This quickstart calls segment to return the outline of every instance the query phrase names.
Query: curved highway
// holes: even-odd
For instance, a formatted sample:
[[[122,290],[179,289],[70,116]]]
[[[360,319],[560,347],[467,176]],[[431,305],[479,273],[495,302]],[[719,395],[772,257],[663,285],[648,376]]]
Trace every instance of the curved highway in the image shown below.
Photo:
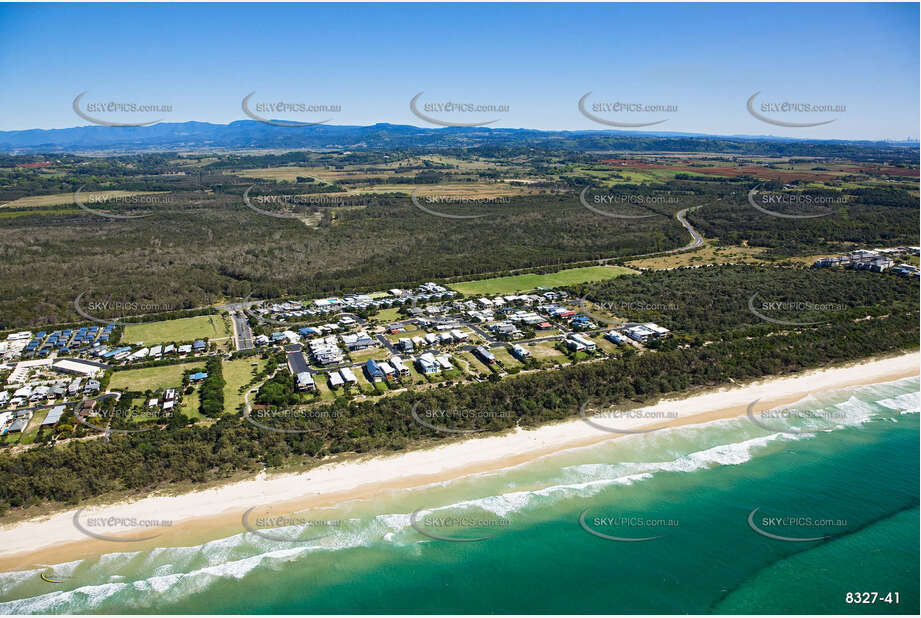
[[[676,213],[676,218],[690,234],[692,238],[691,242],[686,246],[668,251],[667,253],[671,253],[689,250],[703,247],[705,243],[703,238],[693,227],[684,216],[689,212],[699,209],[702,205],[692,207],[686,208]]]

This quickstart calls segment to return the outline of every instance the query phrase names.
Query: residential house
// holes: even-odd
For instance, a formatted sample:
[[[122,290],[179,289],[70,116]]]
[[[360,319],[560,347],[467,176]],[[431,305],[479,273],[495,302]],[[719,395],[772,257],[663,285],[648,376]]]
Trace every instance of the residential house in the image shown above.
[[[424,375],[428,375],[440,372],[439,366],[437,361],[432,353],[425,353],[416,358],[416,364],[420,372]]]
[[[350,368],[346,367],[339,370],[345,384],[350,386],[351,385],[357,384],[358,380]]]
[[[478,358],[487,364],[492,364],[496,362],[494,355],[487,349],[483,346],[476,346],[474,352]]]
[[[393,356],[389,361],[392,366],[399,376],[404,377],[410,375],[410,371],[408,367],[404,364],[402,359],[398,356]]]
[[[515,343],[512,347],[511,352],[514,357],[519,360],[524,360],[530,356],[530,352],[520,345]]]
[[[384,373],[375,360],[372,359],[367,361],[364,367],[366,374],[370,382],[379,382],[383,380],[385,376]]]
[[[311,374],[307,371],[304,371],[297,374],[296,379],[296,386],[298,391],[305,392],[311,392],[316,390],[315,382]]]

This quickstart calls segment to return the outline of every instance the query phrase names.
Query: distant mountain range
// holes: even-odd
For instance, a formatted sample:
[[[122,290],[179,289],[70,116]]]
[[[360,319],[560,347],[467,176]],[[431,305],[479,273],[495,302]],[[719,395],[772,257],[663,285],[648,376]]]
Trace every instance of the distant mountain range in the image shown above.
[[[580,131],[549,131],[477,127],[422,128],[409,125],[378,124],[369,126],[318,125],[303,127],[281,127],[246,119],[225,125],[201,122],[161,123],[146,127],[81,126],[67,129],[0,131],[0,152],[13,154],[56,153],[115,153],[183,150],[194,151],[218,151],[248,149],[328,149],[343,150],[386,149],[435,149],[481,147],[547,147],[580,150],[641,150],[704,152],[737,152],[741,154],[773,154],[832,155],[865,148],[902,150],[906,147],[917,147],[918,143],[833,140],[806,140],[768,136],[719,136],[670,132]]]

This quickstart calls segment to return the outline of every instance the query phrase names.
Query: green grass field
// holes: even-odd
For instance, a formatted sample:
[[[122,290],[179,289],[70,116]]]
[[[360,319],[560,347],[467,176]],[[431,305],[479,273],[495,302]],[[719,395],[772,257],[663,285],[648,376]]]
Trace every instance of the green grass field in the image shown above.
[[[135,369],[113,372],[109,387],[113,390],[129,390],[143,392],[147,390],[154,390],[160,388],[178,388],[181,384],[182,374],[187,369],[204,367],[203,361],[194,362],[148,368]]]
[[[223,318],[219,315],[207,315],[179,319],[126,325],[122,341],[129,343],[142,343],[147,346],[176,341],[189,341],[200,338],[218,339],[231,336],[230,330]]]
[[[512,356],[508,348],[503,347],[501,348],[493,348],[491,351],[497,360],[502,363],[505,368],[508,369],[521,366],[520,362]]]
[[[617,266],[592,266],[586,267],[562,270],[555,273],[543,274],[527,274],[457,283],[448,286],[467,295],[500,294],[508,294],[531,291],[541,287],[546,287],[550,288],[608,279],[628,274],[635,274],[637,271]]]
[[[386,360],[390,355],[389,351],[383,347],[376,347],[363,350],[352,352],[349,355],[353,362],[362,363],[372,359],[377,360]]]
[[[525,347],[531,354],[533,358],[540,360],[547,360],[564,362],[567,360],[565,355],[555,348],[555,341],[547,341],[533,344],[527,344]]]
[[[244,358],[231,361],[225,361],[222,365],[222,373],[225,381],[224,394],[224,413],[235,413],[238,407],[243,401],[243,395],[239,393],[240,387],[250,382],[253,376],[254,370],[261,370],[265,365],[266,361],[258,358]],[[257,366],[252,366],[255,361]]]
[[[401,316],[398,308],[393,307],[393,308],[382,309],[376,314],[373,317],[383,323],[393,322],[404,318],[406,316]]]

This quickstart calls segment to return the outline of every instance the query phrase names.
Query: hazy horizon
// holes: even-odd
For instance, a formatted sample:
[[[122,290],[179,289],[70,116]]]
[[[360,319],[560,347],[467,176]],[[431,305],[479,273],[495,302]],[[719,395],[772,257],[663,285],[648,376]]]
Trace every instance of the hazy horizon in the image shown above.
[[[522,128],[546,131],[631,130],[641,133],[659,132],[811,139],[914,141],[919,137],[918,4],[673,5],[667,4],[487,5],[351,4],[346,6],[272,4],[40,5],[0,5],[0,73],[10,95],[0,102],[0,130],[59,129],[90,125],[74,111],[74,98],[85,92],[79,107],[111,103],[165,106],[169,110],[150,114],[87,114],[115,122],[203,122],[225,124],[248,118],[240,103],[253,92],[250,109],[266,118],[356,126],[384,123],[436,128],[427,118],[470,124],[490,122],[489,128]],[[275,102],[291,105],[321,105],[334,111],[275,113],[255,110]],[[827,105],[835,111],[793,113],[778,107],[789,104]],[[442,112],[438,107],[447,103],[487,107],[491,111]],[[650,110],[610,108],[621,104],[654,107]],[[778,123],[762,121],[748,110],[749,106]],[[409,104],[418,95],[416,115]],[[620,124],[610,127],[596,118]]]

